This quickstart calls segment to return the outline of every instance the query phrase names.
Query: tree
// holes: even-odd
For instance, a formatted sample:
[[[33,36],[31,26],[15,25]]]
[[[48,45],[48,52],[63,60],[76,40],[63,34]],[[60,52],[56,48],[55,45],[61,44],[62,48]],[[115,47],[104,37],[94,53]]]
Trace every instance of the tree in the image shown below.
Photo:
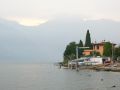
[[[85,51],[81,48],[82,49],[78,48],[78,58],[79,58],[83,55],[83,51]],[[78,47],[83,47],[83,41],[81,39],[78,45]]]
[[[104,56],[108,56],[108,57],[112,56],[112,44],[109,42],[105,42],[104,47],[103,54]]]
[[[93,56],[94,53],[94,56],[101,56],[100,52],[94,51],[93,51],[91,55]]]
[[[87,30],[85,43],[85,47],[89,47],[92,48],[91,39],[90,35],[89,30]]]
[[[64,62],[66,62],[66,63],[70,60],[72,60],[76,58],[76,42],[72,42],[68,44],[64,52]]]
[[[83,41],[81,39],[78,45],[78,47],[83,47]]]
[[[119,46],[115,48],[115,55],[116,57],[120,57],[120,46]]]

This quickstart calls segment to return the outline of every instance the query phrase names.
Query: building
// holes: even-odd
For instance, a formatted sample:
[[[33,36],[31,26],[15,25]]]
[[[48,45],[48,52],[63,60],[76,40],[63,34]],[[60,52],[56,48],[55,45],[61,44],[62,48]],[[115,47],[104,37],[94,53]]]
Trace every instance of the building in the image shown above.
[[[83,55],[87,56],[92,54],[93,52],[93,50],[84,50],[83,53]]]
[[[93,52],[97,52],[101,54],[99,55],[103,55],[104,48],[104,44],[107,42],[104,41],[99,43],[94,42],[96,43],[93,43],[93,49],[88,49],[83,51],[83,55],[85,55],[86,56],[87,55],[91,55],[95,53]],[[110,43],[114,46],[113,47],[117,44],[112,43]]]

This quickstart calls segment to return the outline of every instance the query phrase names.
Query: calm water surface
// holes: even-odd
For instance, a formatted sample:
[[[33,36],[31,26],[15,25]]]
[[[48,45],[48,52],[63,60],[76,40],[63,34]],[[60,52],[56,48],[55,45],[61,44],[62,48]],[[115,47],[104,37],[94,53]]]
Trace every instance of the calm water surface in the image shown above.
[[[0,64],[0,90],[120,90],[120,73],[116,72],[99,72],[87,70],[82,70],[78,72],[74,70],[58,69],[60,68],[51,64]],[[117,87],[111,87],[115,85]]]

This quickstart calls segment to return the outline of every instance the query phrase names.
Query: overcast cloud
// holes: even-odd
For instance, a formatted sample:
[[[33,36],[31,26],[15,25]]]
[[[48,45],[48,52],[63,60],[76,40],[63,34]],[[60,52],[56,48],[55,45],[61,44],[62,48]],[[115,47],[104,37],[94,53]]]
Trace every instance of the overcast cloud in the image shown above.
[[[53,62],[62,61],[63,57],[63,53],[67,44],[72,41],[76,41],[78,43],[80,39],[85,40],[85,36],[87,29],[89,29],[91,34],[92,42],[96,42],[95,41],[99,42],[103,40],[115,42],[114,43],[120,44],[120,11],[119,12],[120,6],[120,0],[0,0],[0,54],[0,62],[27,62],[31,63],[42,62]]]
[[[27,18],[42,18],[53,19],[53,18],[61,15],[66,15],[78,16],[84,19],[99,19],[103,18],[106,19],[119,20],[120,22],[120,10],[119,12],[120,4],[120,0],[1,0],[0,3],[0,17],[8,18],[18,17],[18,18],[22,17]]]

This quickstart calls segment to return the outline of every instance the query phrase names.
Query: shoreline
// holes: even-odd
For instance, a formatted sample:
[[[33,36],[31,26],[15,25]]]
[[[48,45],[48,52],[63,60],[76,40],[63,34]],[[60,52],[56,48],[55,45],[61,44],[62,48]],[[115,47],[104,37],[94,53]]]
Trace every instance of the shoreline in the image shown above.
[[[116,72],[120,72],[120,63],[118,63],[108,66],[101,65],[91,66],[79,66],[78,69],[79,70],[89,69],[99,71],[107,71]],[[72,69],[67,67],[68,66],[63,66],[65,70],[66,69]],[[75,69],[77,68],[72,68]]]
[[[120,72],[120,67],[94,67],[93,70],[102,71],[109,71],[116,72]]]

